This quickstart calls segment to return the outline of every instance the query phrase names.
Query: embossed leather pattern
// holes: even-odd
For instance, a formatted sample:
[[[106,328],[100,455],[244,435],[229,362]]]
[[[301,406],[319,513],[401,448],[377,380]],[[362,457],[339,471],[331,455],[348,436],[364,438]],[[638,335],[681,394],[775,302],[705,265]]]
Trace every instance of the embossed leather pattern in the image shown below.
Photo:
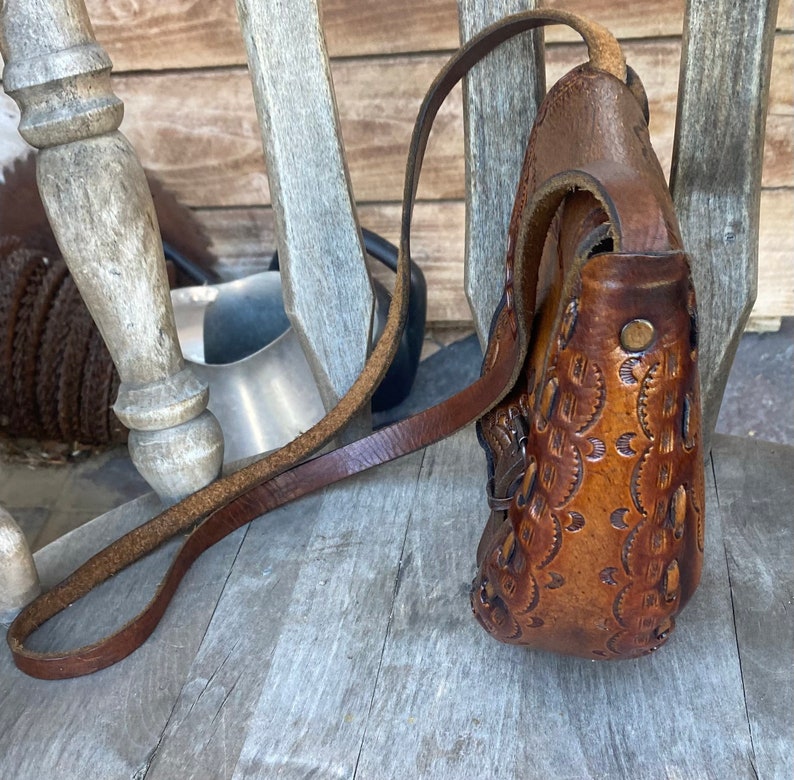
[[[641,105],[630,90],[613,78],[584,68],[564,78],[547,98],[530,143],[510,233],[516,234],[539,181],[576,163],[640,180],[654,201],[649,210],[612,202],[612,214],[591,194],[572,189],[559,207],[543,253],[536,315],[523,377],[511,394],[479,422],[480,438],[488,456],[491,513],[477,552],[478,573],[470,592],[474,614],[486,630],[501,641],[597,659],[632,658],[655,650],[670,636],[674,620],[697,586],[702,565],[704,488],[700,428],[696,309],[689,269],[662,174],[651,149]]]

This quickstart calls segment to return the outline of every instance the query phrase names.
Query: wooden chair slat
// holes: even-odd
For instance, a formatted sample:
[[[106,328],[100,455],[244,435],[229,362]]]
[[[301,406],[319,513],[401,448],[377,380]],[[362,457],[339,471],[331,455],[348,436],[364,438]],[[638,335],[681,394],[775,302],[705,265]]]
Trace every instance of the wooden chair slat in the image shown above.
[[[700,316],[700,364],[704,434],[708,443],[715,426],[723,393],[738,344],[756,297],[761,173],[770,70],[778,2],[735,3],[728,0],[689,0],[686,10],[676,131],[671,174],[671,185],[684,241],[691,256]]]
[[[317,0],[298,0],[286,4],[278,0],[239,0],[240,17],[249,58],[255,100],[265,154],[278,233],[285,308],[302,345],[327,408],[332,408],[361,372],[370,347],[374,295],[364,261],[364,251],[356,217],[340,133],[327,54],[320,25]]]
[[[543,34],[538,30],[506,43],[477,65],[465,78],[463,91],[466,181],[466,206],[465,289],[481,345],[486,345],[493,314],[499,302],[504,286],[503,269],[507,240],[507,230],[527,141],[534,118],[545,91],[545,72],[543,62]],[[458,0],[461,41],[467,41],[487,26],[508,14],[536,7],[536,0],[501,0],[495,3],[484,0]]]

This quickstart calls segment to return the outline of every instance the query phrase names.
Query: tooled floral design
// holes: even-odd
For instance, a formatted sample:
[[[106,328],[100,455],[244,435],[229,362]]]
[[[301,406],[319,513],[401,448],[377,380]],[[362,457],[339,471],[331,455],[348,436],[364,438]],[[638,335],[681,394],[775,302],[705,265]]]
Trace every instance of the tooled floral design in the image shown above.
[[[536,409],[528,434],[527,450],[537,456],[536,466],[518,491],[508,513],[507,526],[512,537],[501,534],[493,540],[474,588],[472,602],[481,624],[508,641],[517,640],[516,627],[507,617],[507,612],[516,617],[521,631],[541,628],[545,621],[532,615],[543,598],[534,573],[548,568],[560,552],[565,533],[575,533],[584,527],[584,517],[574,510],[564,530],[558,511],[570,504],[583,482],[585,453],[593,460],[599,460],[606,453],[606,446],[600,439],[586,436],[603,411],[606,393],[604,377],[597,364],[580,351],[567,348],[574,328],[576,305],[573,301],[567,305],[556,344],[560,351],[553,355],[543,383],[536,388],[531,385],[532,394],[526,404]],[[511,439],[509,424],[511,413],[505,407],[488,417],[489,442],[503,454]],[[565,587],[565,577],[558,572],[554,572],[544,590],[555,590]],[[505,556],[503,546],[506,542],[514,549],[510,556]]]
[[[681,377],[681,356],[674,345],[665,351],[647,371],[639,385],[637,400],[637,421],[647,441],[633,468],[631,483],[631,497],[642,517],[629,529],[622,547],[621,562],[625,581],[613,602],[613,614],[620,627],[606,643],[610,652],[622,655],[637,655],[655,649],[666,637],[673,625],[672,616],[679,608],[680,590],[677,556],[681,554],[688,500],[686,487],[677,482],[676,463],[685,447],[685,427],[679,423],[684,404]],[[630,450],[618,445],[618,451],[627,456]]]

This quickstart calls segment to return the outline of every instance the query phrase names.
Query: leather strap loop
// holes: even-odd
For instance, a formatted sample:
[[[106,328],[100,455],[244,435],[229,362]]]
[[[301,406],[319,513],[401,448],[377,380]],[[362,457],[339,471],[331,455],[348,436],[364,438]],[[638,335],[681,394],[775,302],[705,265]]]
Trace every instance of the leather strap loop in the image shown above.
[[[432,85],[420,109],[412,137],[406,172],[400,246],[394,295],[383,334],[363,372],[337,406],[312,429],[277,452],[197,492],[102,550],[49,592],[37,598],[21,612],[8,631],[8,642],[18,668],[33,676],[52,680],[87,674],[109,666],[135,650],[154,630],[184,573],[204,550],[243,524],[276,507],[315,490],[438,441],[482,416],[513,387],[524,362],[533,312],[525,309],[533,299],[545,236],[558,206],[572,189],[591,191],[617,221],[613,194],[599,182],[600,176],[573,173],[551,184],[523,211],[513,273],[517,310],[508,314],[520,323],[515,331],[504,327],[496,335],[499,347],[488,352],[482,377],[450,400],[320,457],[296,465],[332,439],[367,401],[383,376],[399,342],[407,304],[411,220],[420,171],[433,119],[452,88],[476,62],[505,40],[527,30],[549,24],[566,23],[582,34],[588,44],[592,65],[625,79],[625,63],[616,40],[605,30],[568,13],[546,10],[516,14],[482,32],[455,54]],[[42,624],[85,595],[91,589],[155,549],[166,540],[193,527],[154,596],[142,612],[115,633],[91,645],[57,653],[33,652],[24,646],[24,640]]]

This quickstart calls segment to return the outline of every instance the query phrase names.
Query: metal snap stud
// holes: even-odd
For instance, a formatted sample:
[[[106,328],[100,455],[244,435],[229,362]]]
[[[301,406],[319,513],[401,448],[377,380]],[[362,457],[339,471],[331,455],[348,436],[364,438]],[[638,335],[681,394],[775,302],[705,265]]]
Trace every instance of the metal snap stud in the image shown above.
[[[624,349],[629,352],[637,352],[645,350],[652,343],[655,333],[654,327],[648,320],[642,319],[636,319],[629,322],[622,328],[620,336],[621,343]]]

